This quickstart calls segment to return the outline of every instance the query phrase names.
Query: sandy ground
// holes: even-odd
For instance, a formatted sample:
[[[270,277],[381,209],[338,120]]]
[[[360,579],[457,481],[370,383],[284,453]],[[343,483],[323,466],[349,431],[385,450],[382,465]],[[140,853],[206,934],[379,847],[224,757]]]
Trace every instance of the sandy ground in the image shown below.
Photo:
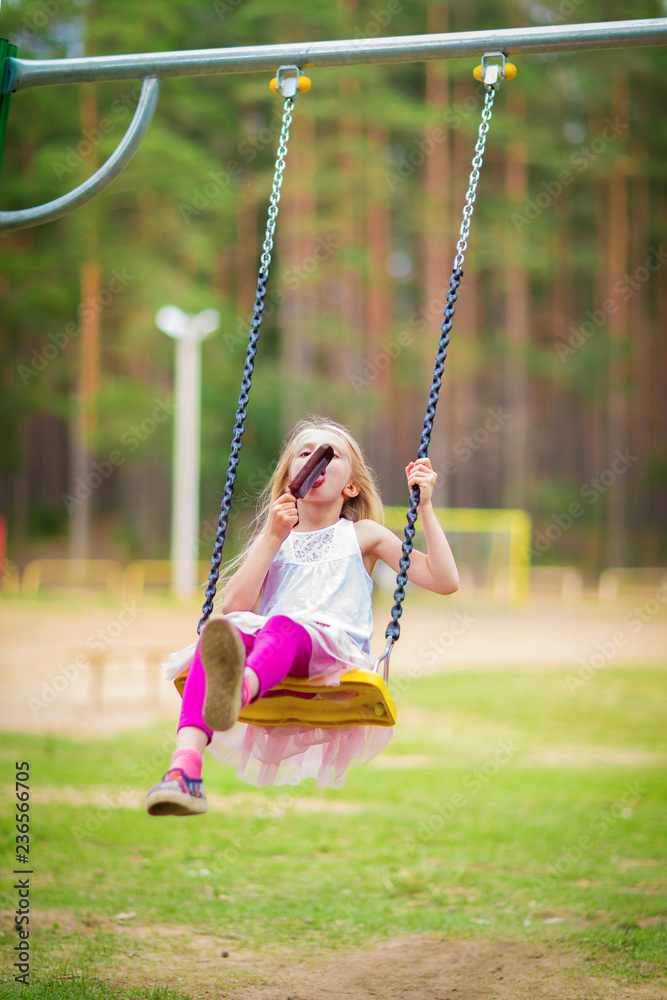
[[[561,946],[518,942],[459,941],[419,935],[396,937],[357,951],[323,952],[293,959],[289,954],[260,949],[237,939],[201,934],[182,926],[144,926],[90,917],[115,943],[113,958],[98,974],[124,985],[169,985],[195,997],[256,1000],[540,1000],[667,1000],[667,989],[592,976],[585,958]],[[0,679],[4,693],[0,721],[3,730],[101,734],[147,725],[156,720],[177,716],[179,700],[172,686],[161,677],[160,660],[193,640],[198,616],[197,605],[166,607],[158,602],[130,600],[120,604],[80,602],[63,607],[47,602],[0,601]],[[601,670],[608,664],[667,665],[667,610],[645,595],[604,607],[591,598],[574,606],[541,597],[514,611],[487,604],[412,605],[405,609],[401,637],[392,655],[392,676],[409,671],[418,676],[440,671],[516,668],[535,671],[567,667],[577,671],[587,664]],[[391,601],[389,595],[377,611],[373,655],[381,652]],[[86,934],[77,915],[35,913],[37,923],[67,925]]]
[[[47,602],[0,601],[0,675],[4,696],[0,710],[0,727],[4,730],[103,733],[147,725],[159,718],[177,717],[179,699],[172,685],[163,678],[159,662],[195,639],[199,608],[195,604],[166,607],[153,599],[130,598],[118,604],[87,601],[60,607]],[[590,599],[574,606],[543,598],[533,600],[523,608],[509,610],[499,606],[448,601],[406,603],[400,638],[391,656],[392,677],[410,670],[412,676],[425,676],[434,671],[481,670],[504,668],[538,670],[568,667],[575,672],[591,664],[596,671],[609,664],[637,663],[667,666],[667,606],[643,596],[606,606]],[[384,632],[390,617],[391,597],[377,603],[372,654],[378,656],[384,646]]]
[[[205,964],[229,964],[225,978],[241,973],[241,982],[237,987],[216,988],[216,969],[203,973],[204,963],[197,962],[194,974],[188,970],[187,959],[174,984],[183,987],[188,981],[194,997],[226,997],[247,1000],[419,1000],[580,1000],[609,1000],[622,997],[634,1000],[659,1000],[667,995],[655,987],[622,985],[609,980],[596,980],[587,975],[580,960],[547,947],[508,942],[451,941],[413,935],[392,938],[373,948],[319,955],[295,964],[288,958],[271,958],[230,948],[228,959],[219,958],[214,940],[202,938],[216,955]],[[243,984],[243,978],[259,977],[259,982]],[[146,981],[146,970],[140,977]]]

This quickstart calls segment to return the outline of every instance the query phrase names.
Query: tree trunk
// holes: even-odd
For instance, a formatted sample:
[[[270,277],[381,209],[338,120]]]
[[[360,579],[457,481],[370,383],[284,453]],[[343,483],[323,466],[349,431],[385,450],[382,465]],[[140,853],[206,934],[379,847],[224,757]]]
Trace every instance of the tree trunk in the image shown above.
[[[505,363],[505,395],[508,413],[507,424],[501,430],[503,465],[503,506],[523,508],[527,501],[528,421],[528,387],[526,361],[530,332],[529,277],[524,263],[525,237],[508,225],[502,239],[505,244],[504,333],[506,342]],[[519,206],[523,204],[528,194],[528,168],[524,143],[515,137],[525,132],[526,102],[520,92],[512,91],[507,94],[507,108],[516,124],[508,142],[505,160],[505,195],[509,202]]]
[[[86,304],[99,303],[100,283],[100,269],[98,257],[98,237],[96,228],[91,225],[87,231],[85,243],[86,259],[82,265],[80,281],[81,293],[79,374],[74,408],[73,431],[71,441],[71,492],[74,496],[80,483],[85,483],[94,455],[91,440],[96,427],[96,404],[100,378],[100,313],[98,308],[86,308]],[[92,495],[73,507],[71,517],[70,542],[70,557],[80,559],[88,558],[90,553],[90,520]],[[98,127],[98,119],[94,83],[81,85],[80,119],[84,134],[94,134]],[[90,176],[97,167],[97,153],[91,142],[91,152],[83,158],[86,175]]]
[[[632,373],[629,391],[631,414],[631,433],[629,442],[632,452],[640,457],[643,466],[651,455],[655,438],[652,425],[660,405],[659,399],[655,398],[651,358],[651,326],[649,316],[649,305],[652,289],[650,283],[632,299]],[[630,254],[631,270],[645,266],[649,252],[650,204],[648,180],[644,177],[635,177],[631,183],[632,210],[631,215]],[[650,522],[650,509],[646,495],[635,478],[630,485],[630,508],[628,512],[628,524],[647,526]],[[651,548],[646,545],[645,531],[633,532],[633,552],[629,554],[631,565],[651,562]],[[641,163],[647,161],[646,149],[634,150],[634,159]]]
[[[628,307],[622,296],[614,296],[614,285],[627,273],[629,236],[628,211],[628,182],[620,163],[616,163],[614,174],[609,181],[609,229],[606,284],[607,297],[616,303],[616,308],[610,312],[609,321],[612,353],[609,374],[608,419],[608,461],[611,462],[617,449],[623,450],[629,445],[628,410],[625,386],[628,365],[622,355],[625,345],[632,345],[628,335]],[[608,491],[608,516],[606,550],[607,566],[621,566],[625,565],[628,482],[631,471],[627,470],[616,476]],[[627,73],[618,73],[613,91],[612,114],[620,117],[622,107],[627,99]],[[621,136],[618,141],[625,142]]]
[[[473,431],[478,419],[479,336],[481,303],[480,284],[476,265],[475,242],[473,238],[469,246],[464,264],[464,273],[457,301],[452,340],[447,363],[456,369],[455,413],[452,422],[449,459],[454,466],[445,466],[451,483],[450,494],[458,507],[481,506],[478,484],[481,480],[480,466],[484,459],[483,455],[463,460],[468,453],[454,447]],[[454,260],[474,143],[468,135],[459,129],[450,128],[448,138],[452,151],[453,172],[451,217],[448,225],[450,268]],[[466,79],[457,79],[453,88],[454,106],[461,104],[470,96],[470,82]]]
[[[237,316],[242,322],[246,320],[249,330],[254,303],[259,265],[259,252],[257,234],[257,216],[259,199],[256,178],[252,170],[248,170],[243,176],[238,206],[237,223],[236,258],[234,269],[235,304]]]
[[[667,366],[663,363],[654,365],[653,372],[652,395],[647,404],[654,416],[652,449],[651,456],[655,461],[654,467],[661,472],[660,479],[651,483],[651,520],[655,533],[655,542],[648,560],[648,564],[659,565],[665,560],[665,540],[667,536],[667,458],[665,444],[667,440]],[[667,328],[667,281],[656,278],[656,287],[655,322],[653,326],[653,358],[661,357],[664,350],[664,332]],[[664,232],[667,221],[667,198],[663,196],[658,199],[657,212],[658,225],[656,230]]]
[[[335,270],[338,278],[328,294],[340,307],[340,336],[334,344],[329,366],[340,380],[351,386],[353,376],[362,376],[364,312],[364,293],[362,277],[359,268],[351,262],[352,256],[363,247],[363,218],[361,214],[361,197],[355,184],[346,184],[342,188],[337,217],[339,222],[340,264]],[[358,116],[342,114],[339,127],[342,154],[340,165],[341,178],[350,178],[362,175],[362,166],[359,150],[364,138]],[[342,108],[355,108],[359,98],[359,85],[357,79],[342,74],[339,83],[339,92]]]
[[[353,262],[364,245],[363,186],[351,183],[349,179],[363,177],[362,150],[364,139],[358,108],[361,97],[359,81],[355,76],[342,72],[338,83],[341,114],[339,120],[339,130],[341,155],[339,163],[340,191],[335,214],[338,264],[331,269],[333,280],[324,287],[325,300],[338,310],[337,335],[328,353],[327,369],[349,389],[354,389],[354,400],[360,404],[353,407],[357,421],[355,427],[364,448],[368,444],[369,422],[364,399],[368,394],[362,385],[353,381],[363,377],[365,309],[363,277],[359,265]],[[345,38],[352,37],[357,20],[357,0],[338,0],[341,34]]]
[[[424,339],[427,357],[434,363],[440,326],[442,321],[453,261],[451,234],[451,136],[446,134],[444,142],[440,138],[444,131],[443,116],[449,104],[449,75],[446,61],[426,63],[426,100],[430,120],[423,137],[425,159],[422,169],[422,231],[424,235],[422,246],[423,299],[429,319]],[[453,434],[461,386],[447,359],[429,449],[429,457],[438,476],[433,496],[434,506],[452,506],[452,477],[447,475],[453,442]],[[445,33],[448,28],[448,3],[438,2],[427,6],[427,33]],[[425,385],[422,400],[425,411],[429,386]],[[459,325],[457,316],[456,327],[458,332]]]
[[[392,318],[392,288],[387,267],[391,241],[390,217],[387,191],[372,181],[377,173],[376,163],[389,142],[386,128],[371,126],[367,132],[369,154],[368,159],[372,174],[367,192],[366,213],[366,244],[368,248],[368,283],[366,305],[366,345],[365,352],[371,371],[369,388],[377,397],[377,405],[373,411],[370,424],[369,445],[373,465],[383,485],[385,503],[390,494],[396,471],[395,450],[392,441],[398,424],[403,418],[404,410],[401,391],[396,382],[396,362],[387,354],[386,345]]]
[[[586,457],[590,449],[591,424],[588,403],[567,379],[566,374],[573,363],[572,355],[557,353],[557,347],[567,348],[576,311],[571,258],[571,249],[576,237],[570,199],[566,196],[556,201],[553,207],[555,230],[555,266],[548,314],[545,318],[545,324],[551,335],[548,345],[549,355],[554,358],[557,374],[551,379],[538,376],[528,386],[534,390],[528,406],[535,427],[551,428],[550,434],[535,434],[530,443],[530,456],[535,465],[528,474],[528,486],[537,476],[547,476],[551,470],[564,480],[571,479],[576,483],[584,483],[588,478]],[[570,536],[558,543],[568,552],[572,552]]]
[[[316,352],[316,326],[317,300],[315,289],[302,268],[303,262],[313,251],[316,228],[314,181],[315,162],[313,121],[304,100],[292,129],[281,197],[277,244],[280,252],[280,267],[276,284],[284,294],[280,312],[280,323],[282,334],[283,399],[284,431],[288,430],[312,408],[322,409],[312,382]]]
[[[589,390],[590,410],[588,417],[589,432],[588,439],[589,444],[585,474],[586,481],[598,476],[605,470],[608,459],[608,433],[607,404],[609,387],[607,370],[600,364],[594,369]],[[593,178],[591,182],[595,211],[596,258],[597,262],[594,280],[592,308],[597,303],[602,303],[607,296],[607,259],[609,236],[609,217],[608,183],[603,179]],[[598,573],[607,564],[606,537],[600,510],[597,507],[591,530],[591,559]],[[590,135],[599,135],[604,125],[602,116],[590,115]],[[607,329],[604,325],[593,334],[596,348],[598,339],[606,335]],[[578,310],[578,326],[582,324],[584,309]],[[588,342],[592,350],[595,344]],[[579,350],[587,350],[586,344]],[[587,294],[586,303],[591,302]]]

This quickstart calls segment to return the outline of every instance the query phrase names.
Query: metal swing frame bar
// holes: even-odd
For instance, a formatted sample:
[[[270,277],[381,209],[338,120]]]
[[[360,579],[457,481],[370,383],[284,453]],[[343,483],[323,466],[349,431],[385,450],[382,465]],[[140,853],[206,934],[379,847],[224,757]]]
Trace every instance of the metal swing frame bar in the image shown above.
[[[303,68],[345,66],[409,61],[424,61],[479,56],[488,51],[501,50],[507,55],[520,53],[537,54],[663,44],[667,42],[667,18],[493,30],[262,46],[241,47],[52,60],[29,60],[10,58],[1,93],[50,84],[78,83],[86,81],[135,79],[151,75],[165,77],[244,72],[266,72],[284,64],[293,64]]]
[[[142,94],[133,119],[121,143],[109,160],[84,184],[48,204],[10,212],[0,212],[0,231],[26,228],[59,218],[92,198],[116,177],[137,149],[150,124],[157,105],[161,80],[168,77],[273,71],[281,65],[294,65],[300,69],[459,58],[482,55],[489,52],[537,54],[667,44],[667,18],[621,21],[497,30],[261,46],[47,60],[17,58],[14,47],[0,39],[0,114],[0,164],[11,94],[22,90],[56,84],[143,79]]]

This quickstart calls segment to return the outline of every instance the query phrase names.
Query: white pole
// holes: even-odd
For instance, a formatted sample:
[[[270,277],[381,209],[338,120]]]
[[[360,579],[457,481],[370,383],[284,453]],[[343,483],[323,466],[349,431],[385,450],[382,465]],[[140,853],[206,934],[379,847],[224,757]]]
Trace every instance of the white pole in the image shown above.
[[[207,310],[195,316],[188,316],[172,305],[160,310],[156,317],[158,327],[176,340],[175,409],[172,485],[172,518],[171,539],[172,589],[178,596],[189,596],[197,585],[199,515],[201,357],[201,340],[218,327],[218,313],[214,310]]]
[[[188,334],[176,341],[176,389],[175,393],[176,421],[174,430],[173,481],[172,489],[173,505],[171,549],[172,567],[172,588],[178,596],[190,594],[196,586],[196,562],[199,554],[191,541],[198,538],[199,502],[200,400],[200,380],[201,358],[200,341],[191,335],[188,329]]]

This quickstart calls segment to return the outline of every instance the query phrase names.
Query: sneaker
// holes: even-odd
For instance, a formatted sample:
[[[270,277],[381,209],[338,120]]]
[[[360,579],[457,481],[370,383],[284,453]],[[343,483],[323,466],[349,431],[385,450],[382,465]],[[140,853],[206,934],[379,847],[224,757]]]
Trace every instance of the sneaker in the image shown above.
[[[206,679],[206,689],[203,707],[203,719],[212,730],[220,732],[230,729],[237,720],[243,705],[243,672],[245,663],[246,649],[237,628],[223,618],[210,620],[202,631],[200,643],[200,652]]]
[[[207,813],[207,801],[202,780],[189,778],[181,768],[173,768],[166,773],[160,782],[149,791],[146,797],[146,805],[148,813],[152,815],[191,815]]]

